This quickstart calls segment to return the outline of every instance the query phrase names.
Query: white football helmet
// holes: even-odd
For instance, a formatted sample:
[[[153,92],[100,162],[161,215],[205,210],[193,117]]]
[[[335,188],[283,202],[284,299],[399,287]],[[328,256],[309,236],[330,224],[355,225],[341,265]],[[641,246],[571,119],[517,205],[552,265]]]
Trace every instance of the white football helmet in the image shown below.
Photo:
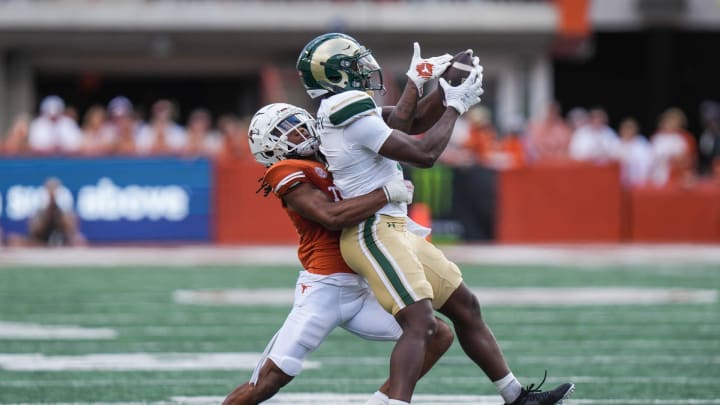
[[[300,158],[312,156],[317,152],[319,144],[315,127],[315,119],[304,109],[285,103],[274,103],[261,108],[252,118],[248,132],[250,148],[257,162],[267,166],[288,158]],[[303,127],[306,131],[298,131],[304,140],[297,145],[288,140],[288,134]]]

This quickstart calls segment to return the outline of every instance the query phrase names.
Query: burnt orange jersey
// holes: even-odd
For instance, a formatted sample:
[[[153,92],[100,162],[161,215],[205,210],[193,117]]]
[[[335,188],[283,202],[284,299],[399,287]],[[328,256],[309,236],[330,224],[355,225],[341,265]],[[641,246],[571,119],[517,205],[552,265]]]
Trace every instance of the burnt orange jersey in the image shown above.
[[[341,256],[339,244],[340,232],[328,230],[321,225],[307,219],[287,207],[283,201],[283,207],[295,226],[300,238],[298,250],[298,257],[304,268],[312,273],[326,275],[336,273],[354,273],[346,264]],[[300,183],[310,183],[327,194],[331,198],[336,201],[340,199],[339,193],[335,188],[331,176],[322,163],[309,160],[287,159],[274,164],[265,173],[264,182],[270,186],[274,194],[280,198]]]

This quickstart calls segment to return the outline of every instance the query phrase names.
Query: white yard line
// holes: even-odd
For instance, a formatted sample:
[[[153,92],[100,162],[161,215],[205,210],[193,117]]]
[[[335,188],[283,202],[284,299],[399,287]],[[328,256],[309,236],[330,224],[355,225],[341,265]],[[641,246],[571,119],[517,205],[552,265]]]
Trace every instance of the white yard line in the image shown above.
[[[562,365],[591,365],[595,366],[606,365],[662,365],[685,364],[708,365],[720,364],[720,355],[709,353],[710,354],[686,355],[655,355],[651,354],[645,355],[629,355],[625,354],[609,355],[550,355],[544,356],[524,355],[514,361],[519,364]],[[387,357],[378,356],[374,357],[368,356],[364,357],[353,357],[353,364],[358,367],[363,366],[378,366],[387,364]],[[442,357],[441,362],[446,365],[471,365],[470,360],[464,356],[453,356],[447,355]],[[340,356],[318,357],[318,359],[323,365],[336,366],[341,366],[347,363],[347,358]]]
[[[473,291],[482,305],[634,305],[673,303],[715,303],[718,299],[718,290],[686,289],[637,288],[571,288],[474,288]],[[293,303],[294,293],[293,289],[213,289],[211,290],[176,290],[173,294],[174,302],[188,304],[245,305],[288,305]]]
[[[291,405],[344,404],[364,404],[370,396],[370,393],[366,394],[343,394],[321,393],[314,394],[304,393],[281,393],[264,403],[274,405]],[[502,399],[498,396],[449,395],[418,394],[413,396],[412,404],[442,404],[444,405],[453,404],[496,405],[500,405]],[[172,397],[172,401],[184,405],[206,405],[222,403],[223,397]]]
[[[97,379],[42,379],[38,378],[20,379],[15,378],[10,380],[0,380],[0,387],[74,387],[78,388],[115,386],[129,384],[136,386],[203,386],[226,385],[227,381],[216,378],[157,378],[137,380],[131,378]],[[715,386],[718,378],[707,377],[677,376],[668,377],[664,376],[653,377],[641,376],[604,377],[598,376],[548,376],[546,384],[552,385],[567,382],[579,384],[610,384],[614,386],[621,385],[653,384],[708,386]],[[302,380],[305,384],[310,384],[318,386],[333,386],[355,384],[371,385],[376,384],[381,385],[385,378],[320,378],[303,375]],[[478,387],[478,376],[456,377],[447,377],[434,377],[433,382],[452,384],[465,387]],[[517,376],[522,383],[533,383],[538,376]],[[238,376],[237,383],[242,382],[244,376]]]
[[[200,370],[253,370],[260,358],[259,353],[128,353],[106,354],[93,354],[70,356],[48,356],[38,353],[31,354],[0,354],[0,369],[11,371],[177,371]],[[321,365],[316,361],[309,361],[304,363],[304,368],[317,368]]]
[[[6,339],[21,340],[84,340],[115,339],[118,333],[113,329],[107,328],[89,328],[70,325],[46,325],[34,323],[30,323],[8,322],[0,321],[0,340]]]
[[[181,371],[204,370],[253,370],[260,358],[260,353],[125,353],[76,355],[72,356],[62,355],[53,356],[39,353],[21,354],[0,353],[0,370],[17,371]],[[524,364],[557,365],[579,365],[583,364],[604,365],[664,365],[675,364],[720,365],[720,356],[703,354],[693,355],[634,355],[619,354],[613,355],[524,356],[516,362]],[[304,369],[317,369],[323,365],[336,366],[347,364],[347,357],[321,357],[304,363]],[[356,367],[386,365],[388,358],[380,356],[353,358],[353,363]],[[462,356],[446,356],[441,360],[446,364],[464,364],[468,362],[467,358]],[[336,377],[330,381],[339,381]]]
[[[562,403],[565,405],[583,405],[587,404],[598,405],[713,405],[720,404],[720,399],[660,399],[640,398],[626,399],[569,399]]]
[[[0,266],[26,265],[56,267],[79,266],[95,266],[99,267],[141,265],[178,266],[218,265],[299,265],[295,245],[265,246],[191,246],[170,247],[105,247],[53,249],[43,248],[0,248]],[[556,265],[576,267],[591,267],[601,265],[671,265],[683,264],[720,265],[720,245],[682,244],[576,244],[572,245],[449,245],[440,247],[451,260],[466,264],[539,265]]]

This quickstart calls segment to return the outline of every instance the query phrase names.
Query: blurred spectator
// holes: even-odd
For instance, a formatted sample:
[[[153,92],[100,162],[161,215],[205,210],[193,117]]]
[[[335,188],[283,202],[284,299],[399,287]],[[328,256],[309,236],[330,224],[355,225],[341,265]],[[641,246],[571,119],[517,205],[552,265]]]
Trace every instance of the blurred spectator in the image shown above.
[[[187,144],[184,149],[183,155],[197,157],[204,156],[209,157],[215,155],[220,147],[218,137],[211,132],[211,116],[208,110],[199,108],[191,111],[186,128],[187,138]]]
[[[573,133],[569,148],[570,157],[576,160],[587,161],[598,163],[603,163],[614,160],[618,158],[620,142],[617,135],[614,130],[607,125],[608,120],[607,114],[603,109],[595,108],[590,111],[588,123],[580,127]]]
[[[249,148],[249,144],[247,130],[249,125],[247,120],[242,120],[235,116],[230,114],[224,114],[218,120],[217,125],[220,132],[221,140],[220,149],[216,156],[219,161],[245,160],[254,160]]]
[[[469,139],[471,130],[469,121],[464,114],[457,119],[451,136],[448,144],[439,159],[440,162],[451,167],[468,167],[477,163],[473,151],[465,147]]]
[[[108,128],[115,143],[111,152],[117,155],[132,155],[136,153],[136,138],[138,130],[132,103],[125,96],[118,96],[109,101],[107,109],[109,117]]]
[[[35,213],[29,222],[28,234],[27,238],[17,235],[9,235],[9,244],[14,245],[45,246],[77,246],[86,244],[85,239],[78,229],[78,224],[77,219],[71,208],[65,207],[58,203],[58,192],[62,186],[61,182],[55,178],[48,178],[44,184],[47,196],[45,205]]]
[[[663,185],[669,182],[686,181],[692,176],[692,170],[694,166],[695,154],[697,147],[693,137],[685,130],[686,122],[686,115],[679,108],[669,108],[660,115],[657,130],[651,139],[654,158],[651,176],[652,182],[656,185]]]
[[[646,183],[648,179],[652,165],[653,157],[653,153],[650,144],[644,136],[639,133],[639,126],[637,122],[634,118],[626,118],[620,123],[619,130],[620,140],[619,159],[621,167],[621,180],[624,185],[631,186],[640,186]]]
[[[491,158],[491,166],[500,169],[507,169],[521,167],[526,164],[526,149],[524,135],[524,126],[523,117],[519,116],[512,117],[508,125],[508,128],[503,137],[497,143],[496,149]]]
[[[480,106],[473,107],[457,120],[449,143],[441,157],[441,162],[454,167],[469,167],[477,164],[488,165],[489,158],[494,148],[494,144],[496,141],[496,132],[491,123],[489,112],[486,107]]]
[[[491,158],[495,148],[495,144],[497,140],[497,133],[491,122],[490,112],[486,107],[478,105],[473,107],[465,113],[465,117],[469,124],[469,133],[464,143],[463,147],[472,153],[475,161],[482,165],[489,166]]]
[[[589,122],[589,115],[587,110],[581,107],[573,107],[567,114],[566,118],[566,122],[569,127],[571,134],[576,132],[580,128],[588,124]]]
[[[138,152],[142,154],[152,154],[156,155],[169,154],[180,154],[187,145],[187,135],[179,125],[173,121],[175,112],[172,103],[168,100],[162,99],[155,102],[152,107],[150,120],[147,124],[143,126],[138,135],[136,147]]]
[[[440,158],[440,162],[452,168],[452,210],[454,218],[462,225],[462,238],[467,241],[489,240],[494,238],[494,209],[495,171],[490,167],[491,157],[494,151],[496,139],[496,133],[491,124],[489,111],[484,107],[474,107],[457,120],[449,143]]]
[[[21,114],[14,120],[8,132],[0,149],[0,154],[11,155],[21,155],[29,152],[29,146],[28,141],[30,121],[29,116],[25,114]]]
[[[544,114],[540,117],[530,122],[527,129],[527,143],[528,153],[535,161],[553,161],[564,160],[568,158],[568,150],[572,133],[570,128],[565,122],[561,114],[561,110],[560,106],[557,102],[553,102],[547,108]]]
[[[110,128],[106,124],[106,113],[104,108],[99,105],[93,105],[85,114],[82,130],[83,136],[81,151],[85,156],[98,156],[110,154],[114,147],[114,142],[113,133]]]
[[[700,173],[704,175],[709,175],[717,177],[720,176],[720,103],[712,101],[704,101],[700,106],[701,123],[704,128],[699,140]]]
[[[79,115],[77,109],[73,106],[66,105],[63,112],[63,115],[69,118],[75,122],[78,123],[80,122],[79,117]]]
[[[40,105],[40,115],[32,121],[29,130],[29,145],[32,152],[42,154],[49,154],[75,152],[80,148],[82,141],[82,133],[76,122],[64,115],[65,103],[60,97],[52,95],[44,98]]]

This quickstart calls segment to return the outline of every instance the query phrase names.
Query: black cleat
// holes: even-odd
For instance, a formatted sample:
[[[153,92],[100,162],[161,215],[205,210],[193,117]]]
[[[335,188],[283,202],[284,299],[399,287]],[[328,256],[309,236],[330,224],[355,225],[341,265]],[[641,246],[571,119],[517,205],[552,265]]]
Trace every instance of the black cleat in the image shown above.
[[[513,402],[505,405],[557,405],[562,404],[563,400],[569,396],[574,390],[575,386],[571,383],[566,383],[559,386],[550,391],[541,391],[540,388],[545,381],[547,375],[547,371],[544,377],[540,384],[536,387],[532,384],[523,389],[519,397]]]

